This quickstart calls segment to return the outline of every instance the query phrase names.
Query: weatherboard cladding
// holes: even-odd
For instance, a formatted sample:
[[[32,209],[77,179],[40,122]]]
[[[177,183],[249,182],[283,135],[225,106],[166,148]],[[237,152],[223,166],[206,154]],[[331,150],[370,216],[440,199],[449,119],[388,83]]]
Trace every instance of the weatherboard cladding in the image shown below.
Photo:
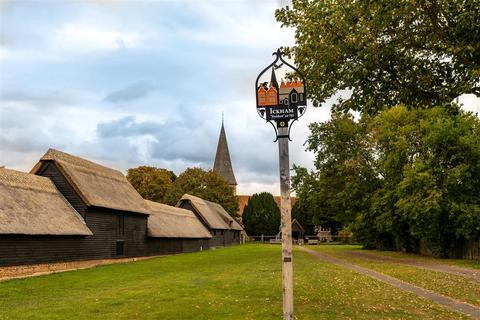
[[[124,229],[121,236],[117,224],[119,213],[103,208],[88,208],[86,212],[86,222],[93,235],[89,236],[52,236],[0,235],[0,266],[15,265],[83,260],[107,259],[121,257],[133,257],[146,255],[145,237],[146,233],[146,216],[144,215],[126,213],[124,219]],[[124,255],[116,255],[116,244],[119,240],[125,242]],[[155,252],[151,254],[161,254]]]
[[[48,235],[75,235],[84,236],[92,234],[82,218],[58,191],[50,179],[9,169],[1,168],[0,173],[0,234]]]

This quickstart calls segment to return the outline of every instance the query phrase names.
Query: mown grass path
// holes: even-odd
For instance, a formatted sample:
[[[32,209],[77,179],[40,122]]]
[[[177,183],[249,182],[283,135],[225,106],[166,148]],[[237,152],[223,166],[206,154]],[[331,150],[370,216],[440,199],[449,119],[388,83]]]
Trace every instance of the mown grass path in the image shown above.
[[[434,301],[455,311],[462,312],[470,316],[475,319],[480,319],[480,308],[470,304],[460,301],[451,298],[402,281],[398,279],[370,269],[362,267],[358,265],[342,259],[337,258],[327,254],[318,252],[318,251],[303,247],[299,247],[299,249],[323,260],[324,261],[346,268],[371,277],[372,278],[378,280],[419,296]]]
[[[148,260],[98,267],[37,277],[0,282],[0,319],[150,319],[175,320],[256,319],[266,320],[281,319],[281,257],[280,246],[251,244],[197,253],[161,257]],[[295,312],[298,319],[312,320],[331,319],[468,319],[465,315],[450,310],[435,303],[368,277],[322,261],[303,252],[296,251],[294,259],[295,283]]]
[[[469,261],[438,259],[410,254],[406,254],[391,252],[383,252],[366,250],[362,250],[357,246],[312,246],[311,248],[320,252],[332,255],[363,267],[394,277],[403,281],[470,304],[480,307],[480,281],[473,277],[445,272],[449,267],[460,268],[467,271],[469,270],[473,273],[478,272],[477,267],[480,263],[473,261]],[[428,269],[424,267],[425,264],[439,266],[436,270]],[[400,263],[405,260],[418,263],[419,265]],[[378,257],[378,259],[367,258],[365,255]],[[468,264],[472,268],[466,268]]]

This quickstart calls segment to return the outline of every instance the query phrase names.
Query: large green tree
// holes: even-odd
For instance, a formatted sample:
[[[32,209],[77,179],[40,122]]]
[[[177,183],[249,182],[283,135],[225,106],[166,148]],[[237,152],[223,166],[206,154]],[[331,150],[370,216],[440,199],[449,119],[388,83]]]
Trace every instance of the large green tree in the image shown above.
[[[165,169],[148,166],[139,166],[139,167],[127,169],[127,179],[142,197],[151,201],[162,202],[166,192],[172,187],[172,184],[176,177],[174,173]]]
[[[334,113],[330,121],[323,123],[314,123],[310,125],[311,133],[307,142],[307,149],[315,153],[315,170],[309,172],[304,168],[294,166],[295,174],[292,178],[292,187],[296,191],[299,206],[311,214],[313,223],[337,230],[350,223],[354,220],[359,212],[369,207],[370,195],[376,188],[378,180],[373,167],[373,158],[367,132],[368,118],[358,122],[349,114]]]
[[[292,183],[300,203],[313,213],[313,223],[334,227],[352,226],[357,239],[367,247],[417,251],[421,246],[440,256],[452,255],[452,249],[461,247],[466,240],[480,238],[480,199],[478,195],[480,188],[480,121],[477,116],[458,109],[446,108],[442,106],[425,109],[409,109],[399,105],[372,117],[365,116],[357,122],[347,114],[335,114],[327,123],[311,125],[312,132],[307,146],[316,153],[315,169],[309,172],[303,168],[296,168]]]
[[[223,177],[211,170],[207,171],[200,168],[189,168],[179,175],[165,195],[164,200],[166,204],[175,205],[185,193],[200,197],[206,200],[218,203],[233,217],[238,217],[238,201],[232,189],[228,184]]]
[[[275,202],[272,194],[265,192],[252,195],[249,200],[244,210],[242,217],[244,226],[247,234],[252,236],[269,235],[267,236],[275,235],[279,232],[280,224],[280,210]]]
[[[340,90],[351,90],[351,96],[338,102],[335,106],[337,110],[359,110],[375,115],[379,110],[401,104],[411,107],[430,107],[452,101],[461,94],[472,93],[480,97],[480,1],[452,0],[387,0],[383,1],[353,0],[293,0],[293,6],[277,10],[276,16],[283,26],[295,27],[296,45],[288,50],[294,57],[296,64],[307,77],[309,94],[315,105],[319,105]]]
[[[399,249],[416,250],[422,240],[436,255],[447,256],[452,246],[457,246],[466,240],[480,237],[480,198],[478,194],[480,187],[480,120],[474,115],[462,111],[452,112],[439,106],[428,110],[409,110],[404,107],[397,107],[380,115],[373,121],[371,131],[376,144],[375,149],[378,156],[377,164],[378,174],[382,177],[381,186],[373,196],[371,210],[359,217],[361,227],[356,230],[364,235],[366,240],[373,235],[376,241],[394,241],[390,244]]]

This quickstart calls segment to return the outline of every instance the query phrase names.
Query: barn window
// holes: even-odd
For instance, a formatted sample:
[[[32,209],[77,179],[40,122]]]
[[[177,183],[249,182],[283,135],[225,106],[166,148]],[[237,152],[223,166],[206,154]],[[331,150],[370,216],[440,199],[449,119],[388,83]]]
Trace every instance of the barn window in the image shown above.
[[[117,256],[121,256],[124,255],[124,244],[125,244],[123,240],[117,240],[116,243],[116,254]]]
[[[117,236],[124,236],[125,231],[124,216],[123,214],[119,214],[115,217],[117,217]]]
[[[299,99],[301,102],[304,101],[304,94],[302,93],[299,94]]]
[[[233,234],[233,239],[236,239],[237,232],[235,231]]]
[[[284,105],[288,105],[287,106],[289,105],[289,101],[288,98],[285,98],[284,101]]]
[[[216,236],[216,230],[214,230],[213,233],[214,236]]]
[[[296,103],[298,100],[298,98],[296,93],[292,93],[291,96],[291,101],[292,103]]]
[[[222,229],[221,233],[222,237],[224,235],[224,231]]]

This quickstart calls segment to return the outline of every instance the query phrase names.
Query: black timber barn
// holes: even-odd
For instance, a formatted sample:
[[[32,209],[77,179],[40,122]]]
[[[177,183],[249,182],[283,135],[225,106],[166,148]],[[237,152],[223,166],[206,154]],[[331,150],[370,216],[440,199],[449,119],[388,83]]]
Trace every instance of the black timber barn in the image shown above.
[[[177,205],[177,207],[183,208],[192,211],[203,224],[210,232],[212,236],[210,243],[210,247],[216,247],[227,246],[236,244],[240,244],[240,234],[243,229],[225,210],[221,205],[203,199],[192,195],[185,194],[181,199]]]
[[[84,249],[87,237],[92,237],[93,234],[77,211],[73,209],[48,178],[2,168],[0,174],[0,266],[83,259],[85,254]]]
[[[82,260],[103,259],[140,256],[197,251],[210,248],[213,237],[197,217],[189,211],[165,205],[160,205],[144,200],[130,184],[121,172],[66,153],[51,149],[46,153],[29,173],[0,168],[0,266]]]

